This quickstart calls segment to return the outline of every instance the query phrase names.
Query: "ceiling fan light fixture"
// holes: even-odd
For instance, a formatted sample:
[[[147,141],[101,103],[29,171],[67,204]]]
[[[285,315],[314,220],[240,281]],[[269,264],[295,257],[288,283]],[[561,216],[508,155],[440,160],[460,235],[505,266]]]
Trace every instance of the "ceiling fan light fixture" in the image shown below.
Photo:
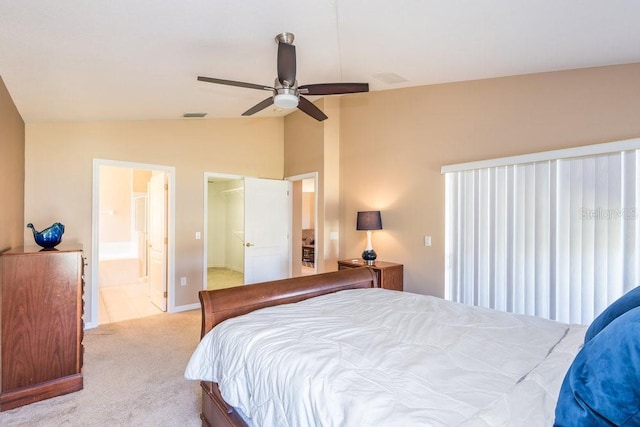
[[[278,94],[274,96],[274,104],[278,107],[284,109],[290,109],[298,107],[298,97],[293,94]]]
[[[242,116],[250,116],[269,107],[275,105],[274,111],[298,108],[304,113],[318,121],[322,121],[328,118],[319,108],[301,94],[313,96],[338,95],[353,93],[369,92],[369,83],[322,83],[299,86],[296,77],[296,52],[295,47],[292,43],[295,35],[287,32],[276,35],[275,39],[278,45],[277,60],[277,75],[274,81],[273,87],[238,81],[199,76],[196,80],[212,83],[258,90],[269,91],[273,94],[242,113]]]

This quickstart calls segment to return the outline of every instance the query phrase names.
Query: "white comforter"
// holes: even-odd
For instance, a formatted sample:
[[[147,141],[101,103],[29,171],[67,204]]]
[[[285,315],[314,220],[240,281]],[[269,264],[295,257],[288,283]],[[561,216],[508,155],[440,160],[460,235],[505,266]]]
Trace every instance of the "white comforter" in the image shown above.
[[[565,372],[582,342],[585,327],[471,307],[428,296],[378,289],[345,290],[293,304],[268,308],[223,322],[205,336],[192,356],[185,373],[186,378],[217,382],[222,395],[229,404],[240,409],[257,426],[491,426],[552,426],[556,397]]]

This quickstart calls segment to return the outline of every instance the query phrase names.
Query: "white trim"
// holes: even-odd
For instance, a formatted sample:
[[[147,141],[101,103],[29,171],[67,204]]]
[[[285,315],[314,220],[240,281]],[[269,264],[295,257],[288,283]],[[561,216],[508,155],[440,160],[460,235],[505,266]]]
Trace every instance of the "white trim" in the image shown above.
[[[301,174],[287,177],[283,179],[290,181],[298,181],[306,179],[313,178],[317,180],[318,176],[318,172],[311,172],[309,173]],[[317,186],[316,184],[316,188],[317,190]]]
[[[168,194],[168,244],[167,281],[168,303],[167,311],[171,313],[178,311],[175,302],[175,202],[175,167],[123,161],[100,159],[93,158],[92,178],[92,229],[91,282],[90,286],[91,304],[90,318],[85,323],[85,328],[89,329],[97,327],[99,323],[98,315],[99,287],[98,266],[99,214],[99,172],[100,166],[122,167],[160,171],[167,173],[169,189]]]
[[[198,301],[198,303],[186,304],[188,305],[175,306],[173,311],[172,312],[174,313],[201,309],[201,305]]]
[[[595,155],[628,150],[633,150],[640,149],[640,138],[631,139],[590,145],[528,154],[515,156],[492,159],[441,166],[441,174],[455,172],[487,168],[536,162]]]

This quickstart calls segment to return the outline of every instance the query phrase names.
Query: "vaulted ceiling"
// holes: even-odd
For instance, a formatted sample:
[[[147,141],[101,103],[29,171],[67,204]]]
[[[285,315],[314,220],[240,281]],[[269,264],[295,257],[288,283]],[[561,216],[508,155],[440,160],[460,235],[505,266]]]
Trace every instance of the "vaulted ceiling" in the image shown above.
[[[640,62],[640,3],[636,0],[396,0],[252,0],[238,1],[206,0],[0,0],[0,74],[25,122],[95,120],[176,119],[185,113],[206,112],[208,117],[236,117],[269,94],[258,90],[217,85],[195,80],[200,75],[272,86],[276,73],[276,33],[294,32],[298,67],[297,78],[300,84],[331,82],[368,82],[372,91],[431,84],[597,66]],[[287,114],[270,107],[255,115],[261,117]]]

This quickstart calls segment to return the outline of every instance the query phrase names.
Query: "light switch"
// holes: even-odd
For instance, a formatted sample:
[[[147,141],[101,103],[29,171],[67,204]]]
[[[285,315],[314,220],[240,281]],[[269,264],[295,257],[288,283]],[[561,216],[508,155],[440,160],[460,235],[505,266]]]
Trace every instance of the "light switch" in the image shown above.
[[[424,236],[424,245],[428,247],[429,246],[431,246],[431,236]]]
[[[195,238],[196,240],[200,240],[201,238],[201,232],[197,231],[195,234]]]

